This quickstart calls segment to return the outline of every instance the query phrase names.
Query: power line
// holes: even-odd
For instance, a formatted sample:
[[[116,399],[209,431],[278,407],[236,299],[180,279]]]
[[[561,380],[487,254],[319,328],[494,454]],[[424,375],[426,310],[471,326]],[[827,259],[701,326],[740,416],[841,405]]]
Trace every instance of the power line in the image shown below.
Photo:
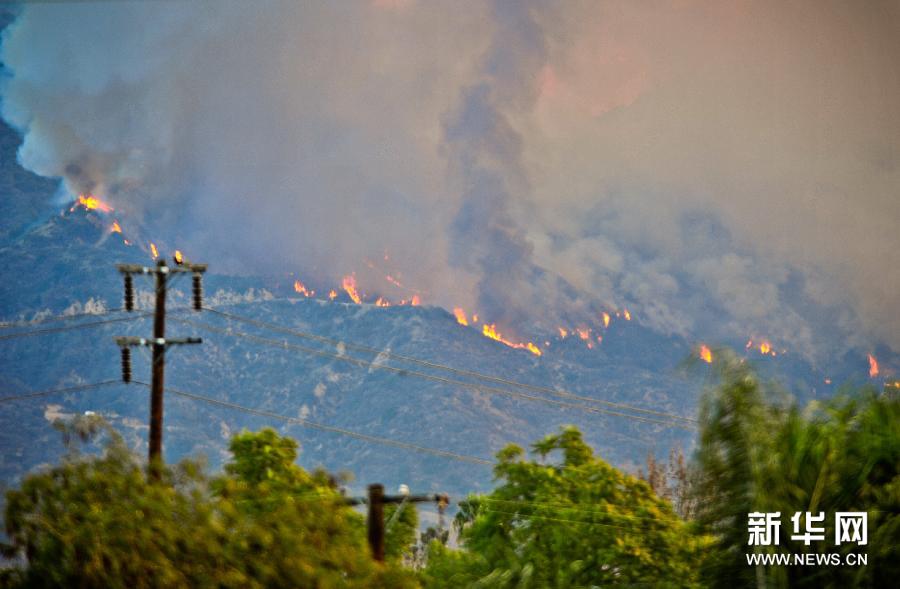
[[[644,408],[576,394],[564,390],[560,390],[538,385],[533,385],[465,369],[461,369],[434,362],[390,352],[369,346],[361,345],[285,327],[251,318],[229,313],[204,306],[204,310],[230,319],[251,324],[268,329],[332,345],[342,345],[346,348],[379,355],[384,357],[420,365],[482,380],[534,391],[569,399],[601,404],[620,409],[684,421],[690,423],[696,423],[697,419],[668,412]]]
[[[23,394],[4,397],[0,397],[0,403],[46,396],[58,394],[62,394],[98,388],[114,384],[118,384],[119,380],[108,380],[101,382],[46,390]]]
[[[388,365],[289,343],[284,341],[274,340],[235,330],[220,328],[204,323],[172,316],[174,320],[228,336],[240,337],[263,344],[302,352],[353,364],[364,367],[392,372],[404,376],[411,376],[440,383],[469,389],[485,393],[503,395],[526,400],[541,402],[565,408],[606,415],[622,417],[641,422],[689,430],[694,430],[693,426],[687,424],[618,412],[509,390],[446,378],[417,371]]]
[[[499,394],[527,400],[536,401],[571,409],[575,409],[599,414],[623,417],[642,422],[662,425],[690,430],[694,429],[691,425],[629,414],[552,399],[514,391],[457,380],[384,364],[288,343],[284,341],[274,340],[231,329],[223,329],[204,323],[173,317],[177,321],[226,335],[245,338],[255,342],[282,348],[295,350],[374,369],[390,371],[403,376],[411,376],[491,394]]]
[[[649,528],[636,526],[623,526],[612,524],[579,520],[575,520],[545,516],[530,514],[526,514],[504,511],[486,507],[484,511],[507,515],[524,519],[536,519],[567,523],[579,524],[583,525],[607,527],[631,531],[645,531]]]
[[[128,321],[148,316],[150,313],[142,313],[137,316],[129,316],[98,321],[67,326],[35,330],[10,334],[0,335],[0,341],[13,339],[23,337],[27,337],[62,332],[79,329],[98,327],[103,325],[121,322]]]
[[[24,327],[28,327],[36,325],[86,317],[100,317],[109,315],[124,310],[121,308],[117,308],[96,312],[87,311],[80,313],[54,315],[32,320],[25,320],[14,322],[8,322],[0,323],[0,329],[6,329]]]
[[[494,462],[485,459],[427,447],[388,438],[366,434],[334,426],[323,424],[305,419],[292,417],[265,410],[248,407],[227,401],[204,396],[170,387],[166,387],[167,392],[186,398],[259,416],[281,420],[290,423],[324,431],[341,434],[361,440],[420,452],[471,463],[491,466]],[[135,380],[134,383],[146,386],[150,384]]]
[[[649,517],[612,513],[605,511],[580,507],[577,505],[568,505],[560,503],[532,501],[524,500],[511,500],[499,499],[486,496],[474,496],[466,501],[477,503],[483,501],[493,503],[497,503],[513,505],[522,505],[535,508],[545,509],[556,512],[569,511],[580,513],[593,516],[598,515],[608,517],[614,519],[622,519],[644,521],[670,521],[665,519],[657,517]]]

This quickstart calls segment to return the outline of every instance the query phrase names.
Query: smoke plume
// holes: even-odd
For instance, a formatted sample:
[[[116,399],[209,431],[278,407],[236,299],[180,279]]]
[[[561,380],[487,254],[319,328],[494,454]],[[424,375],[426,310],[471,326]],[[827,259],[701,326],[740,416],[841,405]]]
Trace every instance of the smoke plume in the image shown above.
[[[629,307],[637,320],[660,330],[699,337],[766,337],[812,357],[884,343],[900,351],[900,68],[900,10],[895,2],[720,2],[700,0],[455,3],[377,0],[370,2],[130,2],[25,5],[3,36],[2,116],[23,134],[20,163],[40,175],[61,178],[70,194],[93,191],[214,265],[235,272],[297,272],[328,281],[354,271],[364,287],[390,273],[431,303],[464,306],[512,330],[593,316],[603,309]]]

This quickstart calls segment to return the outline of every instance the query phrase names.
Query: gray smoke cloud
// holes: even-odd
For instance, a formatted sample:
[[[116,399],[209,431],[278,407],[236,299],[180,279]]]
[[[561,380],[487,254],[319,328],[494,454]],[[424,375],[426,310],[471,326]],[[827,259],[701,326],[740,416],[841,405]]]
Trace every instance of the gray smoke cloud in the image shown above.
[[[20,163],[41,175],[62,178],[69,192],[96,191],[125,213],[152,224],[178,245],[231,272],[298,270],[328,281],[354,271],[365,288],[391,273],[432,303],[473,309],[513,331],[531,320],[548,325],[596,318],[599,309],[629,307],[638,320],[660,330],[699,337],[763,337],[812,357],[884,343],[900,351],[900,100],[900,10],[895,2],[730,2],[675,0],[651,2],[465,3],[378,0],[371,2],[188,2],[27,5],[4,34],[1,57],[9,73],[2,86],[3,117],[23,132]]]

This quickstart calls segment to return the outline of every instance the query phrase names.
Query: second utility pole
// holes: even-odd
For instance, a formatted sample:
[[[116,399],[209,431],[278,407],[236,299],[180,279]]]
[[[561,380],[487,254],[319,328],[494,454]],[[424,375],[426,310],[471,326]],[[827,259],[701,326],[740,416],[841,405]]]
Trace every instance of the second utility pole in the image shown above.
[[[385,562],[385,539],[384,504],[398,504],[398,511],[408,503],[437,502],[441,516],[449,503],[449,497],[445,494],[410,495],[407,487],[401,495],[384,495],[384,485],[377,483],[368,486],[368,499],[354,498],[346,500],[346,504],[355,505],[362,503],[368,503],[367,530],[367,535],[373,559],[379,562]],[[394,518],[399,514],[395,511]]]

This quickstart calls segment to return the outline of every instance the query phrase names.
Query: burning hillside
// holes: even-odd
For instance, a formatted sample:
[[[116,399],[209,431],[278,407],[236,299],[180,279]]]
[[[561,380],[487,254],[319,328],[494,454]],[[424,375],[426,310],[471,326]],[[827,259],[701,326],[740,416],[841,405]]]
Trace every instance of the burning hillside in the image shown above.
[[[527,325],[505,325],[491,319],[483,312],[468,312],[461,306],[452,306],[452,314],[459,325],[473,329],[484,337],[514,349],[526,351],[539,358],[551,349],[554,343],[573,338],[591,351],[601,345],[618,321],[623,326],[634,319],[632,313],[628,308],[602,310],[565,325],[549,327],[537,322]],[[371,305],[378,308],[413,306],[436,303],[429,300],[424,292],[403,283],[397,270],[381,271],[375,262],[368,260],[363,265],[382,277],[364,286],[354,271],[342,276],[339,285],[322,284],[316,289],[300,278],[292,280],[292,292],[305,298],[316,298],[317,292],[327,293],[323,298],[329,301],[342,301],[357,305]],[[124,222],[114,214],[116,208],[95,194],[79,194],[68,210],[69,214],[80,210],[94,214],[106,228],[106,234],[117,234],[128,247],[137,242],[152,261],[164,254],[157,242],[146,239],[138,225]],[[748,355],[773,358],[788,353],[784,346],[777,350],[770,340],[764,337],[755,336],[746,340],[744,347]],[[868,375],[872,380],[883,376],[875,355],[868,354]],[[701,343],[696,354],[703,362],[712,363],[714,356],[710,346]],[[184,263],[182,250],[170,249],[171,256],[176,264]],[[382,256],[384,265],[391,263],[391,257],[386,253]],[[513,335],[530,331],[532,338]],[[831,378],[825,378],[825,384],[831,384]]]

